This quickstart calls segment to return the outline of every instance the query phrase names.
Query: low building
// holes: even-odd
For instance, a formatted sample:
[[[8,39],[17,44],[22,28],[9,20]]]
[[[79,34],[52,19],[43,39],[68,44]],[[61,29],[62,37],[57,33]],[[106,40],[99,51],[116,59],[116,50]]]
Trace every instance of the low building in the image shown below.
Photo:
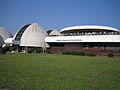
[[[105,56],[109,53],[114,53],[114,55],[119,56],[120,56],[120,30],[117,29],[112,27],[105,26],[89,25],[79,26],[75,26],[63,28],[60,32],[56,30],[50,30],[46,32],[41,26],[36,23],[32,23],[34,24],[28,24],[24,26],[19,30],[16,33],[12,39],[9,33],[0,35],[0,45],[4,45],[3,44],[5,41],[5,45],[13,46],[17,46],[20,51],[25,50],[29,48],[36,49],[48,49],[53,53],[61,53],[65,51],[78,51],[91,52],[97,54],[95,55]],[[8,36],[8,37],[5,36],[9,35]]]
[[[47,42],[50,46],[50,48],[51,52],[56,53],[62,53],[64,51],[78,51],[93,52],[97,54],[98,55],[103,55],[103,56],[110,52],[117,52],[115,53],[120,54],[120,31],[118,29],[110,27],[104,26],[87,25],[83,26],[75,26],[71,27],[63,28],[60,32],[62,35],[54,37],[53,36],[49,37],[51,36],[45,38],[45,42]]]

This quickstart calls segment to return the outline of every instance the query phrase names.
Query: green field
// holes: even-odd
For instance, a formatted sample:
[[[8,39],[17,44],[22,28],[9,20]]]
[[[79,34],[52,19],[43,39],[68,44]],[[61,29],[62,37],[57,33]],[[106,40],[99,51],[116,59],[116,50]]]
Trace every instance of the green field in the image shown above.
[[[64,55],[36,54],[6,54],[4,55],[0,55],[0,88],[2,89],[15,90],[120,90],[120,58],[99,57],[76,56]]]

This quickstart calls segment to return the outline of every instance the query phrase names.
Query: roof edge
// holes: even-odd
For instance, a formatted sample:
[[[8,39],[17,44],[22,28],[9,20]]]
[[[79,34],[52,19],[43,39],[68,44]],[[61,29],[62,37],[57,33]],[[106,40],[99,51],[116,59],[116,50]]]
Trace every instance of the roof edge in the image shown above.
[[[67,31],[74,29],[104,29],[108,30],[119,31],[120,32],[117,28],[109,27],[110,26],[105,26],[93,25],[83,25],[79,26],[73,26],[64,28],[60,30],[60,32]]]

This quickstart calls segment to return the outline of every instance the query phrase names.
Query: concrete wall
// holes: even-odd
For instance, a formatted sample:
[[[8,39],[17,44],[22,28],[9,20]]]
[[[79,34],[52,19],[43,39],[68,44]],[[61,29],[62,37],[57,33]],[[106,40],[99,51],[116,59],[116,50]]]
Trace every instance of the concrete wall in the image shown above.
[[[51,37],[47,37],[45,38],[45,42],[49,42],[47,43],[52,42],[57,42],[55,43],[60,42],[66,43],[71,42],[115,42],[120,43],[120,35],[91,35],[89,36],[61,36]]]

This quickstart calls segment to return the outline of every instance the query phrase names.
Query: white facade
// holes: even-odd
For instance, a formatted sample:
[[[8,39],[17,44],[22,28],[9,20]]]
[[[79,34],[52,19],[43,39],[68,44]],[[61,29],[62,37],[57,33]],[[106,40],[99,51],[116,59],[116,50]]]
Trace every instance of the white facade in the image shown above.
[[[82,34],[82,32],[86,32],[87,29],[89,31],[87,32],[92,32],[91,34],[87,33],[90,35],[83,34],[85,35],[78,35],[76,36],[77,35],[69,36],[61,36],[51,37],[47,37],[45,38],[45,42],[52,43],[71,43],[78,42],[76,43],[80,42],[84,43],[82,42],[101,42],[99,43],[104,42],[108,43],[106,42],[120,43],[120,31],[118,29],[110,27],[104,26],[98,26],[94,25],[96,26],[91,25],[93,26],[89,25],[85,25],[83,26],[75,26],[64,28],[59,32],[64,33],[64,32],[67,33],[71,34],[70,30],[71,31],[74,33],[75,31],[76,33],[80,31]],[[114,32],[119,34],[113,34],[109,35],[111,34],[107,35],[108,34],[104,35],[105,34],[101,35],[103,34],[95,35],[96,34],[92,35],[92,33],[97,32],[97,31],[102,32],[106,31],[109,32],[113,33]]]
[[[7,38],[4,42],[8,44],[12,44],[13,42],[13,38]]]
[[[70,42],[70,43],[74,42],[72,43],[77,42],[119,42],[120,44],[120,35],[94,35],[90,36],[61,36],[51,37],[47,37],[45,38],[45,42],[51,43],[49,42],[56,43],[61,43],[59,42],[63,43],[67,43]]]

